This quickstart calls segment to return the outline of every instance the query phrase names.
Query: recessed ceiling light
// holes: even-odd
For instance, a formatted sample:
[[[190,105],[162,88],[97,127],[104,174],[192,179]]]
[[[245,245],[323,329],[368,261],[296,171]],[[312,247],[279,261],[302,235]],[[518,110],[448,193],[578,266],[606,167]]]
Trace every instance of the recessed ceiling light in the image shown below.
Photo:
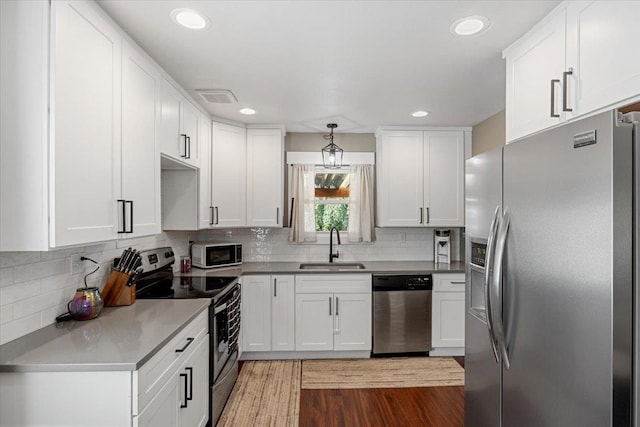
[[[453,33],[461,36],[465,36],[474,35],[485,31],[489,28],[491,23],[487,17],[481,16],[472,16],[458,19],[451,25],[450,30]]]
[[[187,28],[197,30],[206,28],[210,26],[210,22],[208,18],[193,9],[179,8],[171,11],[171,17],[179,24]]]
[[[426,111],[418,110],[420,111],[416,111],[412,113],[411,112],[411,116],[416,117],[424,117],[428,115],[430,113]]]
[[[248,108],[241,108],[243,109],[239,110],[240,113],[246,115],[252,115],[256,114],[256,111],[254,109]]]

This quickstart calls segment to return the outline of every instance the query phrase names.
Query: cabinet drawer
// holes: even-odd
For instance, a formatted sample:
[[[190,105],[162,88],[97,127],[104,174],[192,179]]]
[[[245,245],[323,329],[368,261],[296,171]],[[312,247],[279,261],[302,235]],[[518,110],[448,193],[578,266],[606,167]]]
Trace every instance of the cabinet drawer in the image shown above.
[[[465,292],[465,274],[433,274],[433,292]]]
[[[208,308],[201,313],[201,314],[174,337],[137,371],[138,386],[134,388],[134,393],[137,393],[138,398],[134,400],[133,415],[137,415],[156,394],[168,380],[172,376],[177,372],[181,365],[191,354],[208,332]]]
[[[303,275],[296,275],[295,280],[295,285],[296,293],[364,293],[371,292],[372,287],[370,274],[305,274]]]

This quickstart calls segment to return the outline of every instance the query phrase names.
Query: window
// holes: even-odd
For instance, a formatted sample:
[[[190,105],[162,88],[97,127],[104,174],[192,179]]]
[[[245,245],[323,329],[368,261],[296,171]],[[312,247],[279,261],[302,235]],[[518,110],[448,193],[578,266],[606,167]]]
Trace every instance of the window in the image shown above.
[[[321,232],[329,232],[334,226],[340,231],[347,231],[349,222],[349,203],[350,175],[349,170],[345,168],[337,170],[333,170],[329,172],[325,168],[320,168],[316,171],[314,180],[315,194],[315,215],[316,231]]]

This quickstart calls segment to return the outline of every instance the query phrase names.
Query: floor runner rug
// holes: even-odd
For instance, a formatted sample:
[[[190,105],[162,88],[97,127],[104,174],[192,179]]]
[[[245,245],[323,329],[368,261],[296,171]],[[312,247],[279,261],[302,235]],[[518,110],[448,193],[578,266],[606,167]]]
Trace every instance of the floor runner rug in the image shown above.
[[[247,361],[243,365],[236,383],[217,425],[227,427],[252,426],[298,426],[299,411],[301,368],[301,360],[291,361]]]
[[[464,369],[453,359],[449,357],[411,357],[409,358],[352,359],[324,360],[303,360],[302,365],[302,389],[349,389],[382,388],[425,387],[446,386],[459,386],[464,385]]]

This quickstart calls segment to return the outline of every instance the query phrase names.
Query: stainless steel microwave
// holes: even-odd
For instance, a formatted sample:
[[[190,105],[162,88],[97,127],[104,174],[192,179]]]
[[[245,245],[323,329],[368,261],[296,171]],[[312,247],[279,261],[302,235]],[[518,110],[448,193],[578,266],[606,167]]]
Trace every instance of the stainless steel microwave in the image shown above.
[[[210,268],[237,265],[242,263],[242,245],[237,243],[217,243],[197,242],[192,245],[191,251],[192,265],[201,268]]]

